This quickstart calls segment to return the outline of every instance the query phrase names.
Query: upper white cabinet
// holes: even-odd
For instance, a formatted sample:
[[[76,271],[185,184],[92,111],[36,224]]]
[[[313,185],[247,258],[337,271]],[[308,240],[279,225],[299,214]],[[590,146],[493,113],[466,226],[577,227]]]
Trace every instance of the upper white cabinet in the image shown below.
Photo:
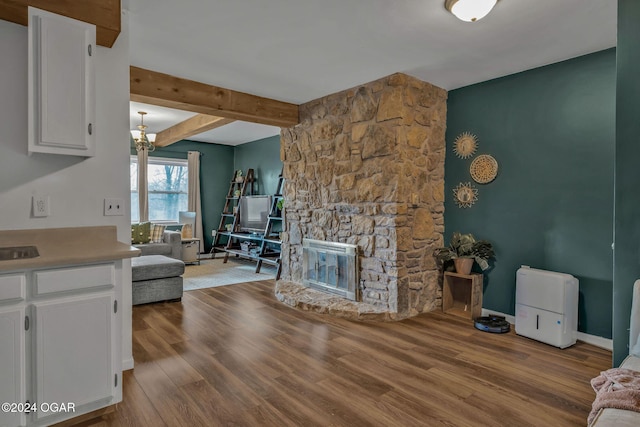
[[[95,40],[96,29],[94,25],[72,19],[34,8],[29,7],[28,46],[29,46],[28,71],[29,114],[28,147],[29,155],[34,152],[83,156],[89,157],[95,155],[95,76],[94,63],[96,51]]]

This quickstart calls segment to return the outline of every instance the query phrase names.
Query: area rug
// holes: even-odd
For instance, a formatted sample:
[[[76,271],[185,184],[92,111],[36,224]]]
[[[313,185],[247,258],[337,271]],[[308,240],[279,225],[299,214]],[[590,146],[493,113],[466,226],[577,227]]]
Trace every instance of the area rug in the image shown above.
[[[212,287],[224,286],[234,284],[260,280],[275,279],[276,267],[271,265],[263,264],[259,273],[255,273],[256,262],[247,260],[230,258],[227,263],[224,263],[222,257],[218,259],[207,259],[201,260],[201,265],[186,265],[183,277],[183,290],[187,291]]]

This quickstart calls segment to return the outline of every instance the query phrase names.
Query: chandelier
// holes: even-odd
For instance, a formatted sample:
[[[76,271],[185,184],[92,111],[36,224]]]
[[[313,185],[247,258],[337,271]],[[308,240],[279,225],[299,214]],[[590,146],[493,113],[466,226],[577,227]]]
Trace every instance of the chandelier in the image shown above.
[[[147,127],[144,123],[144,116],[148,113],[141,111],[137,113],[141,115],[141,123],[137,126],[138,130],[131,130],[130,132],[133,139],[135,143],[135,147],[137,151],[147,150],[150,152],[155,150],[155,146],[153,144],[156,138],[156,133],[151,133],[147,134],[146,131]]]

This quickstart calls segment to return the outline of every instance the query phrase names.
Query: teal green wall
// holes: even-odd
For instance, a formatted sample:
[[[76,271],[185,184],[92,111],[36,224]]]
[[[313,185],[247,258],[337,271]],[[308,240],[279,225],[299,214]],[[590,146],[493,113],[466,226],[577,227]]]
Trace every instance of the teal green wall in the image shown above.
[[[243,144],[235,147],[235,156],[234,165],[236,170],[241,169],[246,172],[247,168],[253,168],[257,179],[254,194],[274,194],[277,186],[278,177],[282,169],[282,162],[280,159],[280,135],[271,137]]]
[[[198,151],[204,154],[201,158],[201,194],[203,225],[203,231],[205,242],[204,252],[209,251],[212,243],[211,231],[218,228],[220,217],[229,187],[229,182],[235,170],[240,169],[246,172],[249,167],[254,169],[257,179],[254,194],[274,194],[276,189],[278,177],[282,168],[282,163],[280,159],[280,135],[250,142],[236,146],[231,146],[205,143],[183,140],[166,147],[156,149],[150,156],[187,159],[187,151]],[[131,153],[135,154],[133,147]]]
[[[220,213],[224,207],[225,197],[228,191],[230,178],[233,174],[234,147],[224,145],[203,143],[183,140],[166,147],[158,148],[149,155],[153,157],[165,157],[187,159],[187,151],[197,151],[202,152],[200,173],[201,183],[201,205],[203,221],[203,232],[205,243],[204,251],[208,251],[212,243],[211,230],[217,229],[220,221]]]
[[[616,124],[615,183],[615,240],[613,302],[614,318],[613,323],[614,363],[616,367],[628,354],[629,336],[628,332],[632,297],[632,288],[634,281],[640,277],[640,200],[638,188],[640,181],[640,144],[638,140],[640,133],[640,56],[638,52],[640,44],[640,3],[636,0],[618,0],[617,84],[616,95]]]
[[[611,246],[613,238],[613,187],[614,167],[616,52],[611,49],[604,51],[449,92],[447,123],[447,148],[445,168],[445,238],[448,242],[452,231],[471,232],[478,238],[493,241],[497,256],[494,268],[486,274],[483,307],[511,315],[515,310],[515,272],[521,265],[573,274],[580,280],[579,331],[607,338],[611,338],[613,261]],[[452,190],[458,183],[472,181],[469,172],[470,159],[458,159],[452,151],[452,142],[463,131],[470,131],[479,137],[479,148],[476,154],[492,154],[499,162],[499,174],[494,182],[484,185],[475,184],[479,191],[479,200],[472,208],[462,209],[453,204]]]

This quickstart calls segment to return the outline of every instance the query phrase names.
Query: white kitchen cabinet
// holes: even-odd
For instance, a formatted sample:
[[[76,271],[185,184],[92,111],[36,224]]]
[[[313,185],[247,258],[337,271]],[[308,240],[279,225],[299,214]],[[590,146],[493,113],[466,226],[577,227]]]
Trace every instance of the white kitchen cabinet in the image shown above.
[[[0,403],[9,402],[25,402],[26,396],[25,365],[26,361],[25,332],[25,306],[26,278],[25,274],[0,275],[0,393]],[[16,411],[0,411],[0,426],[14,427],[24,425],[26,421],[25,415]]]
[[[117,403],[122,399],[121,370],[121,311],[118,306],[122,288],[116,266],[120,261],[99,264],[30,270],[0,276],[0,335],[0,396],[3,402],[29,403],[37,405],[37,410],[25,415],[3,418],[6,414],[0,413],[0,426],[46,426]],[[64,411],[53,410],[45,405],[50,403],[67,405]]]
[[[24,304],[7,308],[0,308],[0,354],[0,403],[26,402],[25,388],[25,365],[26,361],[24,324],[25,314]],[[5,412],[3,409],[0,413],[0,426],[7,427],[25,426],[26,418],[24,414],[16,411]],[[3,282],[0,276],[0,284]]]
[[[35,382],[36,402],[55,402],[73,403],[76,408],[102,401],[108,402],[115,398],[119,374],[114,373],[113,354],[114,299],[112,293],[100,293],[77,297],[57,299],[33,303],[34,329]],[[41,411],[36,412],[36,416],[39,420],[59,414]]]
[[[94,63],[96,50],[95,43],[95,26],[90,24],[34,8],[29,7],[28,46],[28,92],[29,96],[28,131],[28,153],[44,153],[74,155],[90,157],[95,155],[95,78]]]

